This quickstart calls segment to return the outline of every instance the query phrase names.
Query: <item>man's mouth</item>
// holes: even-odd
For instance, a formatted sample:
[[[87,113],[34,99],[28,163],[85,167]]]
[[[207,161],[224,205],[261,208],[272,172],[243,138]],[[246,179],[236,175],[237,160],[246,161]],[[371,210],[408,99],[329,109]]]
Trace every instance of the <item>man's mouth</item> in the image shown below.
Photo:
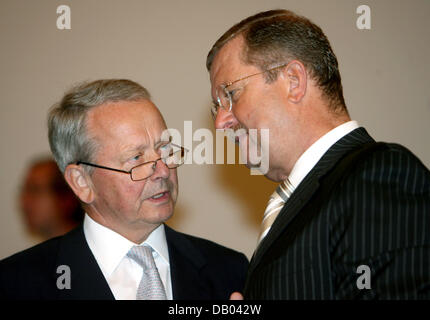
[[[234,130],[234,141],[237,145],[239,143],[241,139],[246,138],[248,135],[248,130],[242,127],[237,128],[239,129]]]
[[[170,195],[170,193],[169,191],[165,191],[163,192],[162,192],[155,194],[151,197],[147,199],[153,202],[162,202],[168,199]]]
[[[235,144],[239,144],[240,141],[242,136],[236,136],[235,139]]]
[[[235,142],[236,144],[241,143],[245,143],[247,141],[248,133],[249,132],[244,132],[244,133],[239,135],[235,137]]]

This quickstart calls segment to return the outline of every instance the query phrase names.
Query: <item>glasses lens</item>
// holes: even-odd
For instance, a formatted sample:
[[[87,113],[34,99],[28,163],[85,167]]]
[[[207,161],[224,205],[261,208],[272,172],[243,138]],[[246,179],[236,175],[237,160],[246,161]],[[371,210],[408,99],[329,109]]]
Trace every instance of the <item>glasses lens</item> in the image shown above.
[[[232,102],[231,97],[228,91],[225,86],[222,85],[218,87],[216,91],[218,102],[223,109],[227,111],[229,111],[231,110]]]
[[[171,169],[175,168],[183,164],[185,159],[185,150],[184,148],[180,148],[182,149],[175,152],[174,152],[163,160],[167,167]]]
[[[172,148],[162,155],[162,157],[156,161],[162,160],[169,169],[177,168],[185,162],[186,149],[182,147],[179,148],[181,149],[174,152]],[[153,161],[138,166],[131,169],[131,180],[136,181],[143,180],[153,175],[154,174],[157,162]]]
[[[131,179],[135,181],[146,179],[154,173],[155,167],[153,162],[149,162],[133,168],[131,171]]]

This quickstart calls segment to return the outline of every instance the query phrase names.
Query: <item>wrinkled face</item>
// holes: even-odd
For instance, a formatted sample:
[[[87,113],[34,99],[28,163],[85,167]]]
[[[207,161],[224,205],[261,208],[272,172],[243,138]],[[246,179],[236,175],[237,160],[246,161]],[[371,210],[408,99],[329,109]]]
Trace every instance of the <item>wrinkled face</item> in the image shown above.
[[[141,181],[131,181],[131,175],[98,168],[94,168],[91,178],[95,194],[94,200],[90,205],[91,211],[101,219],[104,225],[116,230],[133,231],[145,229],[152,229],[172,216],[178,192],[178,185],[176,169],[169,169],[162,161],[158,161],[153,176]],[[142,100],[135,102],[122,101],[103,105],[95,108],[89,112],[87,119],[87,128],[89,135],[97,141],[98,148],[94,163],[104,166],[128,171],[142,163],[159,159],[162,151],[168,142],[161,140],[162,132],[167,128],[159,111],[151,101]]]
[[[235,129],[244,128],[246,133],[237,137],[242,154],[245,154],[248,163],[255,165],[254,160],[249,156],[251,148],[260,150],[261,134],[261,129],[269,129],[269,144],[266,150],[263,144],[262,152],[268,153],[269,165],[269,170],[265,175],[272,180],[281,180],[280,173],[283,159],[280,155],[284,153],[282,149],[288,146],[289,137],[284,136],[281,129],[290,125],[290,118],[286,112],[286,92],[282,81],[277,80],[270,83],[266,83],[264,75],[260,74],[238,82],[228,88],[233,98],[232,110],[228,112],[220,107],[215,122],[215,128],[220,129]],[[221,85],[261,71],[258,67],[246,64],[241,60],[240,55],[242,51],[243,41],[241,37],[237,37],[224,45],[215,57],[210,72],[210,76],[212,88],[211,92],[213,100],[217,101],[216,89]],[[257,129],[257,137],[253,137],[249,129]]]

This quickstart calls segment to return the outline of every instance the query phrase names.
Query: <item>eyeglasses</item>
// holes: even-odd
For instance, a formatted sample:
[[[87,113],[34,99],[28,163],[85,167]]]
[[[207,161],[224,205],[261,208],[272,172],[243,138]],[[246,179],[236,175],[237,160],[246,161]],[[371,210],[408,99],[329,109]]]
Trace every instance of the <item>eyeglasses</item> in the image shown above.
[[[236,80],[218,86],[215,91],[217,101],[212,104],[211,111],[214,121],[220,108],[221,108],[228,112],[232,111],[234,90],[229,92],[228,87],[238,82],[252,77],[258,75],[284,67],[289,63],[286,63],[281,65],[267,69],[261,72],[249,75]]]
[[[80,161],[76,162],[77,166],[78,165],[82,164],[94,167],[113,171],[128,174],[130,175],[132,181],[139,181],[144,180],[148,178],[154,174],[156,168],[157,162],[161,160],[169,169],[173,169],[179,167],[185,162],[186,154],[189,151],[184,147],[170,144],[181,149],[174,152],[172,148],[166,157],[161,157],[155,160],[146,162],[132,168],[128,171],[119,169],[112,168],[91,163]]]

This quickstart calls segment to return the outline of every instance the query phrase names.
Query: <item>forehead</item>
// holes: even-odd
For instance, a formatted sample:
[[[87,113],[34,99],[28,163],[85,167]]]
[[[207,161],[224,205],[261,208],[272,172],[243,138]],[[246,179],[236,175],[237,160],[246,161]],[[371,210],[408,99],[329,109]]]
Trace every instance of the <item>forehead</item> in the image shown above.
[[[149,144],[160,138],[162,132],[166,129],[166,125],[160,113],[154,104],[148,100],[141,100],[139,101],[123,101],[104,104],[93,109],[88,113],[87,122],[87,129],[89,134],[97,140],[100,144],[114,146],[119,148],[139,144]]]
[[[222,83],[235,80],[233,77],[242,74],[242,70],[249,66],[244,64],[241,58],[243,50],[244,41],[242,36],[238,36],[231,40],[224,45],[219,51],[216,55],[213,61],[210,72],[210,79],[213,86],[216,86]]]

